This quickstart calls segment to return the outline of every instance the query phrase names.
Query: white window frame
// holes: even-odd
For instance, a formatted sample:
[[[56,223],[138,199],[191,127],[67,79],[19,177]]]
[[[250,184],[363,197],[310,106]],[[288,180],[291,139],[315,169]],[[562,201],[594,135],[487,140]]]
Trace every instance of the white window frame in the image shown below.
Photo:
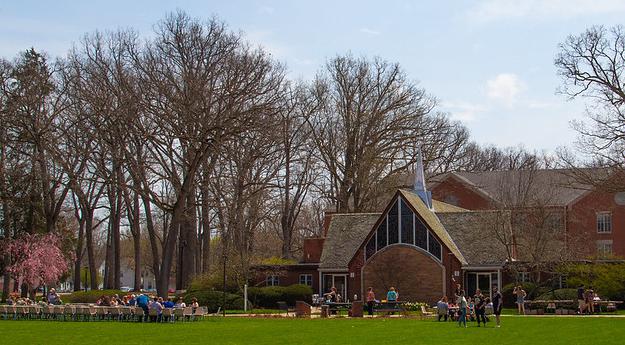
[[[602,257],[607,257],[612,255],[613,253],[613,241],[611,240],[597,240],[596,242],[597,252],[597,256]]]
[[[278,275],[268,275],[266,279],[266,286],[279,286],[280,284],[280,280]]]
[[[598,212],[596,215],[596,229],[597,233],[602,234],[607,234],[612,233],[612,213],[610,212]]]
[[[526,283],[531,282],[531,277],[530,272],[523,271],[519,271],[517,275],[517,280],[522,283]]]
[[[300,274],[299,277],[299,284],[304,285],[311,286],[312,288],[313,284],[312,274]],[[301,281],[304,280],[304,282]],[[305,279],[302,279],[303,278]]]

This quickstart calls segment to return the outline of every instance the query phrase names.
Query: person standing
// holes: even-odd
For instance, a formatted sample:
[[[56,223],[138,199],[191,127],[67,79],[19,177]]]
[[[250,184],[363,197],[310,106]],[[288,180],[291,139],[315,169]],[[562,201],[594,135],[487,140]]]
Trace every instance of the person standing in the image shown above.
[[[439,323],[444,316],[444,321],[447,321],[449,312],[448,301],[447,296],[443,296],[437,303],[437,307],[438,321],[439,321]]]
[[[519,315],[525,315],[524,302],[525,304],[525,298],[528,294],[523,290],[522,286],[518,285],[520,286],[515,287],[512,294],[516,295],[516,302],[518,307],[518,311]]]
[[[493,306],[493,313],[495,314],[496,322],[496,327],[499,328],[500,326],[500,317],[503,305],[502,295],[499,291],[497,287],[493,287],[493,296],[492,300]]]
[[[458,325],[461,326],[467,327],[466,320],[467,310],[468,304],[467,306],[467,301],[464,295],[464,290],[460,290],[459,295],[457,301],[458,309],[459,307],[458,314]]]
[[[369,287],[368,290],[366,298],[367,305],[368,315],[373,316],[373,310],[375,302],[375,294],[372,287]]]
[[[485,310],[486,304],[486,300],[484,295],[482,294],[480,289],[477,289],[476,294],[474,297],[475,303],[475,311],[478,327],[480,327],[480,322],[482,321],[484,325],[485,328],[486,326]]]
[[[584,312],[585,306],[585,293],[584,286],[583,284],[578,287],[577,291],[578,303],[579,313],[581,316]]]
[[[586,308],[589,314],[593,314],[594,312],[594,291],[591,285],[587,291],[586,289],[585,296],[585,300]]]

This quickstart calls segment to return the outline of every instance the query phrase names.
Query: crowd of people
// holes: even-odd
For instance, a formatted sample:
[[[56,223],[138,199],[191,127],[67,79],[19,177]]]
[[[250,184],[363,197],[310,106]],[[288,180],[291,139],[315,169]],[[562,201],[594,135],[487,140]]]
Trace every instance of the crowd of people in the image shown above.
[[[484,295],[481,290],[477,289],[473,297],[465,296],[465,292],[461,287],[459,283],[454,293],[454,298],[451,302],[445,295],[437,302],[437,307],[438,321],[444,320],[445,321],[449,320],[457,321],[459,326],[467,327],[467,321],[473,322],[477,321],[478,328],[483,324],[484,328],[489,320],[487,317],[487,310],[489,310],[495,315],[496,323],[496,327],[500,327],[500,316],[503,305],[502,300],[502,295],[495,286],[492,292],[492,299]]]
[[[97,299],[95,305],[103,307],[138,307],[143,309],[146,319],[150,314],[151,309],[156,311],[151,314],[150,320],[160,322],[162,317],[163,311],[165,309],[185,308],[188,306],[180,296],[175,302],[171,297],[166,299],[156,296],[152,296],[142,293],[137,295],[133,294],[125,295],[121,297],[117,294],[111,296],[103,295]],[[59,295],[54,288],[51,288],[46,296],[44,296],[38,301],[34,301],[28,298],[24,298],[13,296],[7,297],[7,305],[37,305],[41,306],[54,305],[62,305],[63,303]],[[199,304],[196,298],[192,298],[190,306],[194,313]]]

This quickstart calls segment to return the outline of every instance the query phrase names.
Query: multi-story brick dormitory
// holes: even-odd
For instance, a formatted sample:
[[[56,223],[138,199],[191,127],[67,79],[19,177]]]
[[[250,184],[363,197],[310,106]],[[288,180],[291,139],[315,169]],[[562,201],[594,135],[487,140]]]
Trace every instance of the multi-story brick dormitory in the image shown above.
[[[506,171],[478,173],[453,173],[441,176],[431,183],[431,194],[426,188],[421,165],[418,165],[413,188],[397,189],[380,213],[326,213],[323,237],[304,240],[302,261],[295,265],[257,267],[257,284],[288,285],[298,283],[310,285],[315,293],[325,293],[334,285],[341,295],[350,300],[362,297],[370,285],[379,294],[384,294],[390,286],[396,287],[403,300],[434,302],[444,295],[451,296],[456,283],[461,283],[470,295],[478,288],[487,293],[495,286],[501,287],[508,283],[529,278],[529,274],[517,271],[523,264],[535,260],[550,262],[594,258],[598,256],[625,256],[625,194],[602,192],[575,182],[565,170],[539,170],[530,172]],[[509,269],[515,265],[513,277]]]
[[[497,171],[472,173],[464,172],[453,172],[437,178],[430,186],[434,198],[470,210],[508,209],[518,213],[537,213],[542,210],[549,210],[550,214],[559,214],[560,228],[559,237],[570,258],[579,260],[592,259],[616,259],[625,257],[625,192],[613,191],[618,183],[610,183],[611,179],[624,178],[617,173],[611,173],[603,169],[583,169],[584,180],[606,181],[609,185],[604,188],[595,188],[587,183],[580,183],[580,176],[576,171],[560,169],[545,169],[543,170]]]

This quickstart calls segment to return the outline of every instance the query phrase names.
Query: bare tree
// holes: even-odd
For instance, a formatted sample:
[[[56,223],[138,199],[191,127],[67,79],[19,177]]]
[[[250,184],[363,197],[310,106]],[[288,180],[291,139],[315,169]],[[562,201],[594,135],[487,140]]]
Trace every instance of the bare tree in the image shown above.
[[[229,32],[225,25],[213,19],[204,24],[180,12],[169,16],[157,26],[155,38],[142,46],[133,44],[129,46],[130,56],[139,78],[139,92],[149,126],[144,134],[146,154],[159,166],[150,172],[171,186],[169,199],[165,199],[156,191],[150,191],[150,199],[156,205],[172,214],[165,234],[157,285],[160,294],[166,294],[178,238],[196,236],[197,227],[181,226],[192,208],[200,169],[208,164],[210,171],[224,143],[261,119],[259,115],[272,108],[279,99],[278,93],[284,72],[262,51],[252,49],[243,44],[238,36]],[[196,263],[197,248],[189,247],[187,251],[189,262]],[[191,276],[196,273],[194,264],[184,276]]]
[[[554,62],[564,83],[559,92],[572,98],[585,97],[591,101],[591,105],[586,111],[590,123],[580,122],[574,122],[573,126],[580,134],[577,147],[580,152],[588,155],[591,159],[590,165],[606,167],[623,173],[625,158],[625,91],[623,87],[625,60],[625,32],[623,26],[619,25],[611,28],[606,28],[602,26],[595,26],[578,35],[572,35],[559,45],[559,52]],[[610,184],[617,184],[616,189],[622,190],[625,186],[622,179],[613,179]],[[597,181],[596,185],[605,185],[604,181]]]
[[[415,158],[414,149],[425,136],[434,132],[431,125],[436,123],[436,119],[428,116],[435,103],[424,91],[409,81],[399,66],[379,59],[371,60],[342,56],[330,60],[314,82],[313,92],[322,106],[310,118],[317,154],[326,172],[320,176],[325,179],[323,189],[325,196],[335,203],[338,211],[342,212],[367,210],[370,206],[370,186],[380,181],[383,177],[405,169],[413,163]]]

